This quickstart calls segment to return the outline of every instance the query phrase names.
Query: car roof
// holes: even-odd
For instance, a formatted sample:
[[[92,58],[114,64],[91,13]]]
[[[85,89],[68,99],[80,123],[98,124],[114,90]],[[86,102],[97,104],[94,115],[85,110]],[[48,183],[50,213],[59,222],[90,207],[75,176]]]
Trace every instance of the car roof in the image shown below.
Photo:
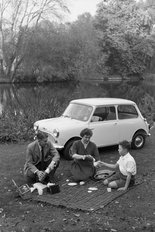
[[[74,103],[83,104],[96,106],[103,105],[110,105],[125,104],[134,104],[136,103],[130,100],[118,98],[84,98],[82,99],[76,99],[71,101],[71,103]]]

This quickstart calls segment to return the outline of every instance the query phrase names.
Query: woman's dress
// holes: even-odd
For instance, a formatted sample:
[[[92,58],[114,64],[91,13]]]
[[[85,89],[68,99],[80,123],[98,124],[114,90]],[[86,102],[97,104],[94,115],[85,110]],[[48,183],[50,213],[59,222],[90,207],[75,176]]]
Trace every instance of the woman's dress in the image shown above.
[[[95,172],[94,161],[92,158],[87,158],[83,160],[81,158],[80,160],[74,159],[74,160],[71,166],[71,172],[75,181],[88,180],[86,179],[92,178]],[[91,155],[95,160],[95,161],[99,160],[99,154],[98,149],[94,143],[90,141],[87,146],[86,149],[80,139],[79,141],[74,142],[71,148],[71,156],[75,155],[73,154],[86,155]]]

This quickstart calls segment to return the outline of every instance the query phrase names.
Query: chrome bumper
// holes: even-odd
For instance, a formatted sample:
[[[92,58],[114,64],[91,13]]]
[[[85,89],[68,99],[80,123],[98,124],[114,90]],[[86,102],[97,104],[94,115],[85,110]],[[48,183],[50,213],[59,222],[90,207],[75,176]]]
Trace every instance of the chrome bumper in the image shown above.
[[[56,143],[52,143],[54,147],[58,150],[61,150],[65,147],[63,146],[62,146]]]

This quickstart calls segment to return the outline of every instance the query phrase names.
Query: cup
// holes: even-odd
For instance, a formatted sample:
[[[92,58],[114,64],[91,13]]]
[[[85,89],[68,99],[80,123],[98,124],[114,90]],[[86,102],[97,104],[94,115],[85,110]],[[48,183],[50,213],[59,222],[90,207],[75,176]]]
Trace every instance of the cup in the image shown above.
[[[111,192],[111,188],[107,188],[107,191],[110,192]]]

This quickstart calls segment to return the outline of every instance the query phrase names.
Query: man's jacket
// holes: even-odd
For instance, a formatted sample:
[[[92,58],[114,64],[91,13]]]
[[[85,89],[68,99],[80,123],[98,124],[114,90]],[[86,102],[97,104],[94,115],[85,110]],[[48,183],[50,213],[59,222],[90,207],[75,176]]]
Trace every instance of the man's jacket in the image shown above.
[[[31,170],[33,173],[37,170],[36,165],[41,162],[42,155],[41,153],[41,149],[40,149],[38,141],[36,140],[28,145],[26,153],[26,162],[24,166],[24,173],[28,172],[27,171],[27,170]],[[44,160],[45,162],[50,161],[55,161],[56,165],[59,162],[60,158],[60,156],[58,152],[54,147],[50,141],[48,141],[44,147],[43,150],[44,156]]]

